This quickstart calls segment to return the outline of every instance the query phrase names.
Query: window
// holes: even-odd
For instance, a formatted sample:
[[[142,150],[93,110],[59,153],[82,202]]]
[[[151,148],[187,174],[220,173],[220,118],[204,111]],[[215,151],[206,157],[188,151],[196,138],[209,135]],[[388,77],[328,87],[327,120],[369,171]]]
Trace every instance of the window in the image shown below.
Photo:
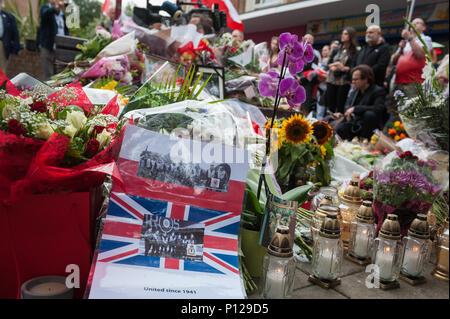
[[[255,9],[257,9],[271,6],[279,4],[281,4],[285,1],[281,0],[255,0]]]

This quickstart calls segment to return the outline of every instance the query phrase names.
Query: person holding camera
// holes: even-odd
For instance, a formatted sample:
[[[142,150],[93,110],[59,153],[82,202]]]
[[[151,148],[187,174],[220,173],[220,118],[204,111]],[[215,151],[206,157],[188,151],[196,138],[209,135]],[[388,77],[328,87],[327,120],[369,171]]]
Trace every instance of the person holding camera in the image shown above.
[[[44,81],[48,81],[54,73],[55,51],[56,48],[55,43],[55,39],[56,35],[69,35],[69,31],[66,24],[65,17],[63,12],[68,4],[66,2],[57,0],[49,0],[48,4],[41,7],[40,12],[40,20],[39,43],[43,74],[42,75]]]
[[[344,113],[345,102],[349,91],[351,82],[350,71],[356,57],[358,44],[357,41],[357,35],[355,29],[351,27],[346,27],[341,34],[341,45],[333,50],[328,61],[328,68],[327,87],[325,95],[325,105],[329,111]]]
[[[334,118],[339,120],[343,118],[342,122],[337,127],[337,133],[342,139],[351,140],[356,136],[366,138],[370,138],[374,130],[383,126],[383,120],[385,112],[385,100],[386,94],[385,89],[379,86],[375,82],[375,74],[370,66],[363,64],[355,67],[352,71],[352,84],[353,88],[350,92],[347,99],[345,114],[337,113],[333,114]]]

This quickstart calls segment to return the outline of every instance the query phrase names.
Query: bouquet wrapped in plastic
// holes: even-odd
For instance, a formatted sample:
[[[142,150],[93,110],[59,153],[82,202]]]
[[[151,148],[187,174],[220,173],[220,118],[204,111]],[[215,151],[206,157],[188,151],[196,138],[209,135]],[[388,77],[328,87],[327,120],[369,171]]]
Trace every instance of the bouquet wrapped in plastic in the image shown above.
[[[411,223],[418,214],[426,214],[439,194],[448,187],[448,165],[440,160],[441,153],[429,151],[422,147],[416,147],[414,154],[410,151],[402,152],[396,151],[392,152],[378,165],[374,171],[373,186],[373,194],[374,200],[373,207],[378,219],[378,229],[380,228],[385,216],[392,213],[397,214],[400,222],[403,236],[405,235]]]
[[[133,78],[130,72],[130,62],[127,55],[120,55],[122,56],[108,57],[102,58],[89,68],[86,72],[82,74],[81,78],[85,78],[96,79],[103,77],[107,77],[128,84],[132,82]]]
[[[14,201],[27,194],[86,191],[101,184],[107,175],[114,175],[114,158],[120,147],[120,128],[117,118],[119,110],[115,97],[103,108],[97,108],[91,103],[80,85],[76,83],[48,96],[30,92],[30,96],[14,95],[19,90],[8,84],[9,80],[2,78],[0,83],[5,83],[6,90],[0,90],[0,203],[6,204]]]

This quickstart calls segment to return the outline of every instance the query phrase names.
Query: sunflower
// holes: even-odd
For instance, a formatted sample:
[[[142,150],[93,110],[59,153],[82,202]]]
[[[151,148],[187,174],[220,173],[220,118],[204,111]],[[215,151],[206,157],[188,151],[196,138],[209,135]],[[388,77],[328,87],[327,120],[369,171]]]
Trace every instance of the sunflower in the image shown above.
[[[296,144],[300,144],[309,141],[311,138],[312,130],[309,121],[305,119],[303,115],[295,114],[290,117],[289,119],[284,121],[282,125],[281,134],[284,140],[288,142]]]
[[[321,121],[317,121],[312,124],[313,135],[314,135],[319,145],[322,145],[329,141],[331,137],[333,134],[333,130],[329,124],[325,122]]]

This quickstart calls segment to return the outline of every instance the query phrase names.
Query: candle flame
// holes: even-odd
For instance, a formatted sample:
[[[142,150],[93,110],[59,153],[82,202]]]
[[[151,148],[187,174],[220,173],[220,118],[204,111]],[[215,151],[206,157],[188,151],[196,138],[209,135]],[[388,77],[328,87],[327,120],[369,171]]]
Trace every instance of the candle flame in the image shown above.
[[[363,229],[361,233],[364,235],[368,234],[367,233],[367,230],[365,229]]]
[[[385,247],[384,250],[386,253],[389,253],[391,249],[389,248],[391,247]]]
[[[419,247],[415,246],[413,248],[413,252],[418,252],[419,251]]]
[[[282,271],[282,269],[281,268],[277,268],[276,271],[277,273],[281,273]]]

